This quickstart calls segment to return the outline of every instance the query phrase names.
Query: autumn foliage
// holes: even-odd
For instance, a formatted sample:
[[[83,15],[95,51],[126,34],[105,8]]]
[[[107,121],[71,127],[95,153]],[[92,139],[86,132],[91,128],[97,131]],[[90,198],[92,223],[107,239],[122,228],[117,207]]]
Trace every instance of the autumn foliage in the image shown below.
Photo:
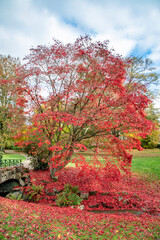
[[[16,69],[20,67],[20,63],[18,59],[7,56],[0,55],[0,148],[3,150],[5,147],[10,146],[13,140],[13,136],[22,125],[24,122],[24,108],[25,98],[24,87],[22,82],[21,79],[17,78],[16,73]]]
[[[133,157],[125,150],[135,148],[140,149],[140,145],[139,136],[144,136],[150,132],[152,124],[146,117],[144,111],[148,105],[149,100],[145,92],[145,88],[135,82],[130,83],[126,77],[126,71],[127,63],[118,55],[108,49],[108,41],[100,42],[93,42],[88,36],[79,38],[72,44],[63,45],[60,41],[54,40],[54,44],[50,46],[40,46],[30,50],[30,54],[25,58],[26,62],[18,72],[18,77],[23,81],[26,88],[27,104],[29,123],[24,138],[23,134],[17,136],[19,146],[26,146],[36,141],[36,146],[32,147],[31,152],[36,155],[40,148],[44,146],[49,151],[48,158],[52,178],[70,161],[72,156],[75,151],[84,150],[91,146],[95,154],[92,160],[95,166],[102,169],[107,169],[109,161],[113,163],[115,167],[127,171]],[[103,156],[104,162],[100,161],[99,154],[101,151],[106,152]],[[79,156],[78,160],[84,165],[85,158]],[[136,132],[136,136],[132,137],[129,133]]]
[[[154,216],[149,214],[145,214],[137,216],[130,213],[120,214],[96,214],[68,207],[64,208],[53,207],[48,205],[29,203],[22,201],[15,201],[5,198],[0,198],[0,207],[1,211],[0,220],[0,229],[2,236],[7,239],[11,238],[26,239],[35,239],[39,238],[48,239],[86,239],[145,239],[149,240],[154,239],[158,239],[159,235],[159,225],[160,221],[158,216]]]

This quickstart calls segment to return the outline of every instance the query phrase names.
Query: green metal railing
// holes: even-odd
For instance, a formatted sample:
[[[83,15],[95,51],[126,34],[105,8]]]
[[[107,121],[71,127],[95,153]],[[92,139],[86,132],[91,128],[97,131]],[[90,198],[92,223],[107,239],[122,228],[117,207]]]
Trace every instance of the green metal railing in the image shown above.
[[[22,159],[0,159],[0,168],[2,168],[10,166],[18,166],[22,165]]]

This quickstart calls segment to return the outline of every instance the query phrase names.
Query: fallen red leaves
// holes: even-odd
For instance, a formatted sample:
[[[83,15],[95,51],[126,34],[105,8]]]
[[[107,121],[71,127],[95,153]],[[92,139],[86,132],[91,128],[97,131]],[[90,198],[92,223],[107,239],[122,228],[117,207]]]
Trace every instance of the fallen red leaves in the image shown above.
[[[31,182],[36,185],[44,185],[44,190],[39,202],[37,204],[28,202],[12,200],[5,198],[0,198],[0,206],[2,209],[2,213],[0,219],[2,236],[7,237],[4,239],[11,239],[10,236],[20,239],[37,239],[40,235],[42,239],[87,239],[113,239],[116,235],[118,239],[145,239],[155,239],[158,235],[158,228],[160,220],[158,214],[160,208],[159,204],[160,194],[158,190],[159,182],[150,182],[135,175],[128,177],[123,177],[117,181],[112,181],[108,177],[108,182],[101,182],[99,176],[99,183],[96,177],[95,182],[93,172],[91,173],[92,177],[89,174],[81,176],[80,174],[80,170],[76,168],[65,168],[60,174],[57,182],[53,182],[50,177],[49,171],[30,171]],[[84,210],[79,210],[78,208],[66,207],[61,208],[56,206],[55,201],[55,196],[46,194],[49,192],[53,192],[53,187],[61,191],[66,183],[70,183],[73,185],[78,185],[81,192],[89,192],[90,194],[88,200],[85,200],[81,203],[86,206]],[[105,211],[111,210],[114,212],[108,214],[100,213],[95,215],[95,213],[87,212],[89,210],[107,210]],[[142,212],[138,216],[128,212],[123,212],[124,209],[136,210]],[[13,229],[11,234],[9,237],[6,227]],[[14,230],[17,226],[21,226],[19,230]],[[117,210],[116,213],[112,210]]]
[[[117,234],[120,234],[122,238],[116,238],[119,239],[128,239],[130,238],[125,238],[126,234],[132,237],[129,239],[135,239],[136,235],[140,239],[155,239],[154,236],[155,232],[154,225],[158,226],[159,222],[160,222],[157,216],[145,214],[138,216],[128,213],[117,215],[119,214],[98,214],[90,213],[69,207],[65,208],[52,207],[48,205],[29,203],[22,201],[15,201],[8,199],[4,198],[0,198],[0,203],[3,207],[3,213],[0,219],[1,225],[0,229],[5,239],[13,239],[13,237],[20,237],[17,239],[37,239],[38,235],[42,239],[78,239],[81,237],[80,239],[95,239],[100,238],[104,236],[110,239]],[[8,232],[5,230],[6,218],[7,220],[9,215],[11,218],[7,223],[8,227],[15,227],[20,223],[20,229],[26,234],[22,236],[21,231],[12,230],[12,238],[8,236]],[[130,230],[130,224],[133,225]]]
[[[159,181],[154,182],[150,182],[142,178],[138,177],[138,175],[126,176],[122,176],[120,180],[115,179],[113,180],[112,176],[105,179],[101,176],[97,177],[97,175],[94,176],[93,172],[83,172],[83,174],[80,174],[81,170],[74,168],[65,168],[60,174],[57,182],[53,182],[50,177],[49,171],[32,171],[30,174],[32,182],[36,185],[43,185],[44,189],[42,197],[38,203],[45,204],[55,205],[54,201],[57,196],[48,196],[45,191],[45,189],[52,192],[54,187],[58,190],[62,190],[65,184],[69,183],[74,186],[76,185],[79,186],[79,190],[82,192],[89,192],[90,194],[88,200],[84,200],[81,204],[85,205],[85,210],[108,210],[112,209],[117,210],[127,209],[138,210],[144,212],[160,212],[160,204],[159,200],[160,198],[159,185]],[[97,204],[99,206],[92,207]]]

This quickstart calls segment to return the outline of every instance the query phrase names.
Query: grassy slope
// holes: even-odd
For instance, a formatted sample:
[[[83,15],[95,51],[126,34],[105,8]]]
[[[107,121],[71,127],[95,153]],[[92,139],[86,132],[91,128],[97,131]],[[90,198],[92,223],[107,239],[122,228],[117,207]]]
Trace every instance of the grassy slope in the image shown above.
[[[122,215],[110,214],[97,214],[85,212],[70,208],[55,208],[38,204],[28,203],[21,201],[20,202],[1,198],[0,205],[0,210],[2,214],[0,216],[0,239],[14,239],[18,240],[22,239],[39,239],[43,240],[52,239],[75,239],[79,240],[94,239],[108,240],[113,239],[117,240],[121,239],[125,240],[130,239],[138,240],[137,239],[158,239],[160,229],[159,226],[159,221],[158,217],[149,215],[136,216],[128,213]]]
[[[160,230],[158,226],[157,218],[153,220],[153,217],[149,216],[143,219],[143,217],[136,216],[132,217],[135,219],[127,219],[126,214],[121,216],[121,221],[118,216],[116,221],[116,215],[111,215],[104,219],[99,221],[99,224],[96,223],[96,219],[94,215],[92,217],[93,222],[90,226],[91,221],[88,221],[89,215],[85,216],[86,214],[85,212],[83,213],[84,217],[77,222],[77,214],[82,215],[78,212],[73,213],[72,217],[66,216],[66,210],[64,210],[61,218],[58,213],[59,210],[57,209],[55,214],[51,214],[52,218],[50,223],[49,219],[46,215],[48,211],[51,212],[51,209],[47,211],[43,214],[40,213],[41,217],[39,219],[38,209],[36,213],[38,217],[31,218],[35,214],[32,209],[30,205],[26,202],[26,210],[25,206],[21,207],[17,205],[17,202],[12,201],[12,204],[8,204],[4,199],[0,203],[0,212],[2,213],[0,217],[0,239],[7,239],[10,235],[11,239],[53,239],[53,235],[55,239],[87,239],[107,239],[117,239],[159,239]],[[159,148],[154,150],[144,150],[143,152],[133,151],[133,157],[132,170],[136,172],[149,173],[156,176],[160,176],[160,152]],[[7,157],[11,159],[11,155],[7,154]],[[24,218],[22,212],[26,212]],[[20,158],[25,156],[18,155]],[[31,219],[29,222],[25,219]],[[14,155],[12,157],[18,158]],[[38,208],[41,208],[40,204]]]

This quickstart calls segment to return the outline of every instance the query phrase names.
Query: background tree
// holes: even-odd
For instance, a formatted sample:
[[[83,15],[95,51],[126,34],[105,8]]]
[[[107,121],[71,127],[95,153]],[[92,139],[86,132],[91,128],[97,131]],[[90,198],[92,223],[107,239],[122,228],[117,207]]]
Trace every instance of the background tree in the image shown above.
[[[133,82],[139,85],[140,84],[145,86],[149,91],[149,87],[153,84],[159,85],[159,79],[160,75],[157,73],[156,69],[152,60],[148,58],[136,57],[131,56],[125,60],[130,64],[127,64],[126,71],[127,76],[126,81],[126,83],[131,83]]]
[[[141,57],[132,57],[126,60],[130,62],[127,66],[126,71],[127,77],[125,83],[127,88],[130,89],[136,93],[139,89],[143,88],[144,89],[144,93],[152,100],[154,100],[156,96],[156,92],[154,90],[154,86],[159,84],[159,80],[160,74],[157,73],[156,69],[152,60],[148,58],[145,59]],[[151,134],[146,136],[145,138],[141,140],[142,147],[147,148],[152,148],[156,147],[159,141],[159,110],[154,108],[154,104],[150,104],[148,109],[146,109],[147,119],[149,119],[155,124],[155,128],[152,130]],[[135,134],[134,132],[133,137]]]
[[[0,144],[2,149],[9,145],[12,145],[13,140],[13,136],[20,126],[24,116],[23,115],[23,107],[24,100],[22,83],[18,82],[17,78],[16,77],[16,70],[19,66],[20,68],[20,63],[18,59],[7,56],[0,55]]]
[[[145,93],[145,88],[137,84],[139,83],[134,83],[138,90],[136,92],[124,84],[126,80],[126,64],[121,57],[117,55],[108,49],[108,41],[100,42],[92,42],[88,36],[77,39],[75,43],[64,45],[60,42],[55,40],[53,46],[39,46],[35,49],[31,49],[30,55],[26,57],[26,64],[19,70],[19,78],[26,82],[26,90],[28,87],[28,107],[32,108],[30,113],[36,112],[31,119],[32,126],[36,130],[28,132],[29,136],[41,135],[37,140],[40,147],[44,142],[48,145],[49,155],[50,171],[52,177],[69,162],[75,149],[86,149],[85,140],[93,138],[96,143],[96,148],[94,149],[97,154],[100,148],[108,152],[113,162],[118,165],[121,169],[125,170],[130,166],[132,157],[125,149],[140,148],[140,141],[136,138],[132,138],[126,135],[126,133],[136,131],[138,136],[144,136],[150,132],[152,125],[150,121],[146,119],[144,111],[148,105],[149,100]],[[19,141],[19,145],[24,146],[28,145],[28,139]],[[105,160],[107,165],[108,158],[106,154]],[[94,165],[98,164],[96,157]],[[36,152],[36,148],[32,151]]]
[[[150,135],[148,135],[143,139],[141,141],[141,146],[144,148],[153,148],[157,147],[160,142],[160,124],[159,120],[160,116],[160,110],[156,108],[155,108],[153,104],[150,104],[148,108],[146,110],[147,115],[147,119],[151,120],[155,125],[155,126],[152,131]]]

